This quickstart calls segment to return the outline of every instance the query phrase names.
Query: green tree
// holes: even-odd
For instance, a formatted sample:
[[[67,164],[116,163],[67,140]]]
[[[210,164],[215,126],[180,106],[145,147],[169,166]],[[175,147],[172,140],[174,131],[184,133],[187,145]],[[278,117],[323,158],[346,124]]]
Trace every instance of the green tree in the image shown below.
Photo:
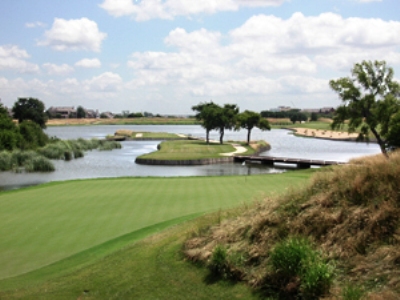
[[[316,112],[312,112],[311,114],[310,121],[313,122],[318,121],[318,114]]]
[[[393,81],[394,72],[392,68],[386,66],[386,61],[362,61],[364,62],[355,64],[351,72],[352,77],[345,77],[330,81],[330,86],[339,96],[343,103],[336,111],[331,126],[334,129],[341,128],[348,119],[348,132],[359,132],[358,140],[369,140],[369,134],[372,133],[380,147],[383,154],[387,155],[387,150],[395,145],[399,141],[394,136],[394,132],[398,132],[398,114],[400,110],[399,100],[397,98],[400,92],[400,86],[398,82]]]
[[[263,118],[260,113],[257,113],[252,111],[246,110],[238,115],[238,126],[247,130],[247,144],[251,144],[250,143],[251,132],[254,127],[256,127],[263,131],[266,130],[270,130],[271,128],[269,123],[267,119]]]
[[[212,102],[209,102],[201,103],[197,105],[192,107],[192,111],[193,110],[197,112],[195,116],[196,119],[201,122],[201,126],[205,129],[206,129],[206,139],[207,145],[209,142],[209,132],[219,127],[219,120],[221,111],[221,107],[211,101]]]
[[[0,103],[0,151],[4,150],[8,150],[10,151],[16,148],[19,138],[18,130],[15,124],[11,118],[8,114],[8,112]]]
[[[29,120],[26,120],[20,123],[18,127],[19,131],[21,137],[19,143],[19,148],[23,150],[35,149],[39,147],[42,147],[46,145],[48,141],[48,136],[44,133],[42,129],[38,124],[33,122]]]
[[[43,102],[37,99],[33,98],[20,98],[15,103],[12,109],[14,116],[14,118],[18,119],[19,124],[25,120],[30,120],[38,124],[42,129],[46,128],[47,116],[45,112],[45,106]]]
[[[77,109],[77,118],[84,118],[86,117],[86,113],[84,108],[82,106],[78,106]]]
[[[225,129],[230,130],[234,129],[237,121],[237,117],[239,112],[239,107],[235,104],[225,104],[224,107],[220,108],[218,111],[218,118],[217,116],[218,127],[217,125],[220,135],[220,144],[223,144],[223,140]]]
[[[307,121],[307,117],[304,113],[296,112],[295,112],[290,115],[290,120],[294,125],[298,120],[298,122]]]

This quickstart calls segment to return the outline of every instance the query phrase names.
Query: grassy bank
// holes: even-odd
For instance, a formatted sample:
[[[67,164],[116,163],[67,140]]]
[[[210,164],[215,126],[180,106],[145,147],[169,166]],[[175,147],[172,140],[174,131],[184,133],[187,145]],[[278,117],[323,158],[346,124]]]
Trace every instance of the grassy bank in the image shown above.
[[[304,184],[311,171],[297,171],[275,175],[253,176],[166,178],[133,178],[88,180],[52,183],[26,189],[0,193],[0,262],[2,266],[0,270],[0,278],[4,278],[30,272],[88,250],[85,262],[90,261],[92,253],[89,249],[128,234],[165,222],[188,216],[227,208],[260,198],[267,194],[284,192],[288,187]],[[83,262],[82,261],[68,263],[62,270]],[[11,285],[0,280],[1,289]],[[128,237],[119,247],[130,242]],[[29,286],[30,279],[23,283]],[[50,277],[58,275],[50,273]]]
[[[332,299],[399,299],[400,295],[400,211],[399,206],[400,152],[392,154],[388,160],[382,155],[363,159],[353,160],[350,165],[325,169],[321,172],[317,172],[309,185],[277,198],[268,198],[227,221],[213,225],[208,224],[203,231],[197,230],[186,243],[185,253],[191,260],[204,263],[210,270],[223,278],[244,281],[270,299],[318,299],[323,296]]]
[[[205,141],[199,140],[183,140],[181,141],[166,141],[161,143],[158,151],[143,155],[137,158],[142,159],[169,160],[194,160],[216,158],[221,158],[223,153],[231,153],[236,151],[236,148],[232,145],[234,142],[229,142],[224,144],[212,143],[207,144]],[[244,142],[235,142],[238,144],[242,147],[246,148],[246,152],[240,154],[242,155],[250,155],[255,153],[259,148],[268,146],[268,144],[263,141],[259,141],[248,146]]]

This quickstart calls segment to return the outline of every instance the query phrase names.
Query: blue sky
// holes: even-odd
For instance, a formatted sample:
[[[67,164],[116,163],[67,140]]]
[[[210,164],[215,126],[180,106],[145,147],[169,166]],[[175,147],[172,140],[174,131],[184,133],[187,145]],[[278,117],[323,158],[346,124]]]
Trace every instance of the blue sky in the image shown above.
[[[165,114],[190,114],[192,105],[211,100],[220,104],[231,103],[238,104],[241,110],[261,111],[282,105],[300,108],[315,108],[340,105],[338,97],[329,87],[328,80],[349,75],[353,64],[365,60],[384,60],[394,69],[396,80],[400,79],[400,0],[138,0],[1,0],[0,8],[0,97],[3,104],[10,107],[20,97],[34,97],[43,101],[46,106],[79,106],[117,113],[124,110]]]

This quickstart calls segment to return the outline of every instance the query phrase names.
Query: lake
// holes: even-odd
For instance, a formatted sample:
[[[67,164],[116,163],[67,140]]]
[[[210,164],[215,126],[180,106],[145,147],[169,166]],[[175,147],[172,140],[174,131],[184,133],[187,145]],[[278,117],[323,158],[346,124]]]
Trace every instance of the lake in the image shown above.
[[[140,176],[210,176],[233,175],[250,175],[282,172],[291,167],[284,165],[272,168],[267,166],[252,164],[243,165],[235,163],[199,166],[155,166],[139,165],[135,163],[136,157],[156,150],[160,141],[127,141],[122,143],[122,149],[110,151],[90,151],[85,153],[85,157],[68,162],[62,161],[54,161],[56,171],[51,173],[16,174],[11,172],[0,172],[0,189],[12,189],[54,181],[107,177]],[[296,137],[289,130],[277,129],[264,132],[254,128],[251,136],[252,140],[265,140],[271,145],[272,149],[260,155],[277,156],[312,159],[333,160],[345,162],[352,158],[375,154],[380,152],[378,145],[361,143],[323,140],[317,139]],[[165,132],[186,134],[196,137],[205,138],[205,130],[198,125],[99,125],[95,126],[74,126],[50,127],[45,130],[49,136],[55,136],[62,139],[70,139],[83,138],[87,139],[96,138],[100,139],[113,134],[119,129],[128,129],[136,131]],[[246,140],[246,131],[227,131],[223,140]],[[210,133],[210,138],[219,139],[218,133],[214,131]]]

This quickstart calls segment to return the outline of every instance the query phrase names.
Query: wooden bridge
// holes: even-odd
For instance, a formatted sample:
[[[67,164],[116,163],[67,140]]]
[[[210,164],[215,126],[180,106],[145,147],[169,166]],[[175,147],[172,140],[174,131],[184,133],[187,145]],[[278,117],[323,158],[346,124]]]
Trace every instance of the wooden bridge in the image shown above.
[[[274,165],[274,163],[295,164],[299,168],[309,168],[312,166],[323,166],[338,165],[345,164],[345,162],[317,160],[304,159],[294,158],[274,157],[268,156],[234,156],[234,162],[252,162],[270,165]]]

